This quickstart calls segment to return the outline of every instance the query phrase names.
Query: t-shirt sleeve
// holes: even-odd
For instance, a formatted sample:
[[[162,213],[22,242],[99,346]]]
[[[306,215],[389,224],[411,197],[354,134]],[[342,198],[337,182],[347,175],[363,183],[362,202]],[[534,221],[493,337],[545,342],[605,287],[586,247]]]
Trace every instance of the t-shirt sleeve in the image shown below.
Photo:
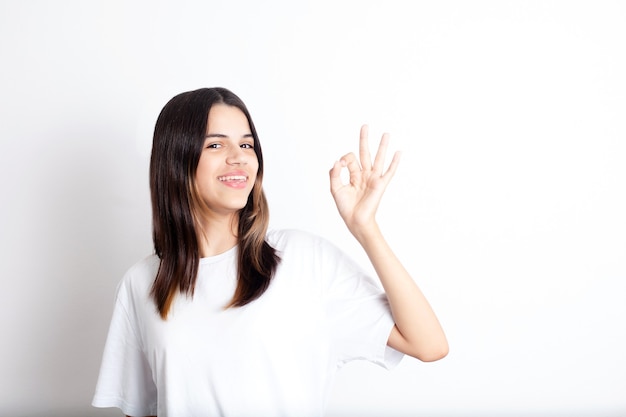
[[[99,375],[95,393],[92,403],[93,407],[116,407],[122,410],[127,415],[136,416],[157,415],[157,390],[153,380],[151,370],[142,348],[136,328],[129,314],[128,295],[123,281],[118,289],[114,310],[105,346]]]
[[[395,367],[403,357],[402,353],[386,345],[388,339],[394,325],[395,325],[387,298],[379,282],[370,277],[353,261],[345,254],[328,243],[324,249],[325,253],[324,260],[327,286],[326,290],[327,310],[333,344],[337,360],[337,366],[340,367],[353,360],[367,360],[389,369]]]

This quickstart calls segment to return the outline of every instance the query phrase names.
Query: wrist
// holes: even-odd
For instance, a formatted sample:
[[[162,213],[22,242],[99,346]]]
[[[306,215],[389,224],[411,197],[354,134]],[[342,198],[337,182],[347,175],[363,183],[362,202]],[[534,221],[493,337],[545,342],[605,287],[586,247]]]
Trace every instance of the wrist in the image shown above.
[[[371,242],[379,240],[383,236],[378,225],[374,220],[373,222],[362,225],[354,226],[349,230],[352,234],[361,245],[365,247]]]

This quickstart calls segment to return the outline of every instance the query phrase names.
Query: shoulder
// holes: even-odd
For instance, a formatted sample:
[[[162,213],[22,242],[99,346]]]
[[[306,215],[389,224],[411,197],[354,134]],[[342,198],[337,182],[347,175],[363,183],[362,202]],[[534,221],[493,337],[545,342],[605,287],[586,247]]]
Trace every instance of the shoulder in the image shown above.
[[[313,262],[315,265],[334,264],[348,259],[347,255],[331,242],[327,239],[316,234],[300,230],[292,229],[283,229],[281,230],[272,230],[267,233],[266,238],[267,242],[277,251],[283,262],[292,260],[301,263]]]
[[[296,241],[304,241],[314,239],[318,236],[311,233],[300,230],[294,229],[269,229],[266,235],[266,239],[270,245],[275,246],[283,245],[287,242]]]
[[[160,260],[157,256],[153,254],[144,258],[133,265],[127,270],[124,276],[124,280],[131,281],[143,280],[148,279],[153,280],[158,270],[160,264]]]
[[[132,299],[139,295],[144,295],[150,292],[151,287],[157,274],[160,263],[160,259],[155,255],[150,255],[139,261],[129,268],[124,275],[118,286],[118,297],[130,296]]]
[[[288,249],[301,249],[310,250],[331,248],[335,247],[330,241],[318,235],[301,230],[293,229],[275,229],[268,231],[266,238],[267,242],[273,247],[281,252]]]

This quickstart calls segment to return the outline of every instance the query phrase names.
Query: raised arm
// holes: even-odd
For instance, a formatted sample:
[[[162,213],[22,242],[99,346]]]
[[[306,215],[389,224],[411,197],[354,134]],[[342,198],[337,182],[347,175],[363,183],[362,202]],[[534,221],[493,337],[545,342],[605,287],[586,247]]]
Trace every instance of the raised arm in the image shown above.
[[[395,324],[388,340],[388,345],[395,349],[424,361],[433,361],[443,358],[448,352],[448,343],[442,328],[434,312],[422,292],[396,256],[386,241],[375,219],[375,215],[384,192],[395,172],[400,161],[400,154],[396,152],[386,171],[384,163],[389,141],[389,134],[384,134],[372,164],[368,142],[368,126],[362,126],[360,136],[359,159],[352,153],[347,154],[334,164],[330,172],[331,191],[339,212],[347,227],[366,252],[382,284],[388,299]],[[342,168],[347,168],[350,175],[349,183],[343,184],[340,177]]]

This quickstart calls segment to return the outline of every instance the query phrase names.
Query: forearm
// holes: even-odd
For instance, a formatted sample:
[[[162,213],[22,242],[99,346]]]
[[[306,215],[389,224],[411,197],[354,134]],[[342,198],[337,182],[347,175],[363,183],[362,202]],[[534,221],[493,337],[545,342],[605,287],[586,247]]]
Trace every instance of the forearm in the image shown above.
[[[448,351],[448,343],[440,323],[425,296],[389,246],[376,223],[368,227],[359,229],[354,235],[364,249],[372,264],[385,290],[396,326],[389,339],[389,345],[394,348],[424,361],[432,361],[444,357]]]
[[[388,298],[395,325],[388,339],[388,344],[398,350],[425,361],[438,360],[448,353],[447,340],[437,318],[425,297],[388,245],[378,227],[375,218],[378,205],[387,186],[397,169],[401,155],[396,151],[387,170],[383,169],[390,136],[384,133],[372,164],[368,142],[368,129],[365,124],[360,130],[359,161],[353,153],[346,154],[334,164],[330,172],[330,181],[331,191],[339,212],[347,227],[365,250],[381,281]],[[345,168],[349,169],[350,181],[344,184],[341,178],[341,171]]]

